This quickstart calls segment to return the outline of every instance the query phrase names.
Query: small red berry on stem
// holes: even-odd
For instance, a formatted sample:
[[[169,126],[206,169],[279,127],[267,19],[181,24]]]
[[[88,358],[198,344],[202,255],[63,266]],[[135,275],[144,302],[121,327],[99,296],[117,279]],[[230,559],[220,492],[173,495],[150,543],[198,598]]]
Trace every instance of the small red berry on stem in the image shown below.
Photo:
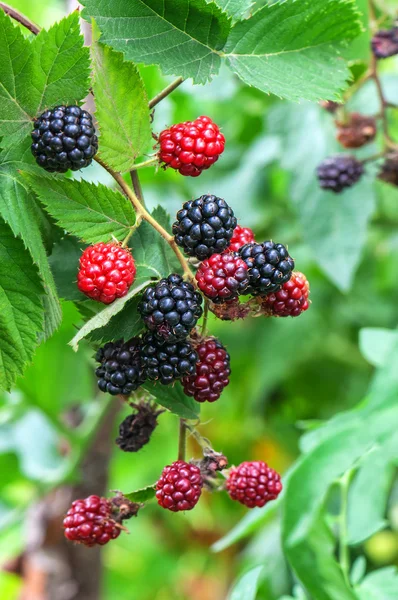
[[[249,508],[261,507],[270,501],[276,499],[282,490],[282,485],[279,474],[262,461],[255,461],[251,462],[243,462],[239,466],[231,468],[226,484],[227,489],[231,499],[236,500]]]
[[[233,252],[237,252],[241,247],[248,243],[251,243],[255,241],[255,237],[253,232],[250,228],[244,227],[237,225],[233,232],[233,236],[228,247],[227,251]]]
[[[116,299],[126,295],[135,278],[136,273],[136,269],[133,257],[128,249],[122,248],[117,242],[104,243],[100,242],[85,249],[80,259],[80,266],[78,274],[78,289],[90,298],[105,304],[110,304]]]
[[[219,340],[211,337],[204,340],[195,348],[200,360],[196,363],[196,374],[182,379],[182,383],[185,395],[193,396],[196,401],[201,402],[213,402],[219,399],[224,388],[229,384],[230,366],[230,357],[226,350]]]
[[[112,504],[108,499],[94,495],[92,495],[84,499],[80,499],[73,502],[63,522],[65,536],[68,540],[80,543],[90,547],[97,545],[102,545],[107,544],[110,540],[115,539],[120,535],[121,527],[114,519],[112,515]]]
[[[206,169],[216,162],[224,150],[225,143],[225,139],[218,126],[208,116],[201,116],[195,120],[176,124],[160,133],[159,140],[159,160],[166,167],[168,166],[178,171],[185,176],[197,177]]]
[[[156,497],[159,505],[164,508],[174,512],[189,510],[193,509],[197,503],[201,494],[203,483],[202,475],[199,468],[195,465],[187,463],[181,460],[179,460],[163,468],[162,474],[156,485]]]
[[[308,300],[309,292],[309,283],[304,274],[297,271],[292,274],[291,279],[283,285],[279,291],[258,299],[262,312],[267,315],[286,317],[291,316],[296,317],[309,308],[311,302]]]
[[[235,253],[230,252],[221,254],[213,254],[210,258],[203,261],[200,265],[196,274],[196,278],[199,288],[203,294],[214,302],[224,302],[244,293],[249,283],[248,267],[244,261]]]

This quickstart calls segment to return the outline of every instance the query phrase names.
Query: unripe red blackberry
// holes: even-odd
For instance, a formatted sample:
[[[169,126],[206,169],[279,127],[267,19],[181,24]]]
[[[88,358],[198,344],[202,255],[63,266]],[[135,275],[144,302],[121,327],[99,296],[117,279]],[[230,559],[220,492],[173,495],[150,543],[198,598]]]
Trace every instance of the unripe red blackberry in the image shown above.
[[[215,303],[221,303],[243,294],[248,286],[249,282],[248,268],[245,262],[241,259],[237,253],[228,252],[230,253],[215,254],[201,263],[196,273],[196,278],[199,288],[207,298],[211,299]]]
[[[237,225],[234,230],[233,235],[231,239],[230,244],[227,250],[231,252],[236,252],[243,246],[248,243],[251,243],[255,241],[254,233],[250,228],[242,227]]]
[[[184,511],[193,509],[198,501],[202,491],[203,481],[200,469],[195,465],[187,463],[181,460],[179,460],[163,468],[162,474],[156,485],[156,497],[159,505],[164,508],[174,512]]]
[[[376,33],[373,37],[371,41],[371,45],[374,56],[378,59],[384,59],[398,54],[398,27],[394,27],[389,30],[382,30]]]
[[[224,150],[225,140],[217,125],[207,116],[202,116],[193,121],[189,121],[177,124],[161,132],[159,139],[159,143],[160,149],[158,154],[159,160],[166,167],[168,166],[178,171],[185,176],[197,177],[205,170],[215,163]]]
[[[105,304],[110,304],[115,300],[126,295],[135,278],[136,273],[136,269],[133,257],[128,249],[123,248],[118,244],[114,242],[106,243],[100,242],[85,249],[80,259],[80,266],[78,274],[77,282],[79,290],[90,298]]]
[[[337,140],[346,148],[358,148],[374,140],[377,130],[376,122],[375,118],[363,115],[359,113],[351,113],[348,117],[347,121],[336,121],[337,131]]]
[[[31,150],[36,159],[37,164],[50,172],[57,172],[64,173],[69,169],[76,171],[90,165],[98,149],[98,142],[91,115],[86,111],[77,106],[58,106],[42,113],[34,122],[34,128],[31,134],[32,140]]]
[[[210,337],[200,342],[195,348],[198,355],[199,359],[196,365],[196,374],[182,379],[182,383],[184,392],[187,396],[193,396],[196,401],[201,402],[213,402],[219,399],[224,388],[229,384],[230,366],[230,357],[225,348],[217,338]]]
[[[192,284],[184,281],[180,275],[172,274],[146,288],[138,309],[147,328],[154,333],[159,340],[169,342],[181,341],[187,337],[196,324],[202,313],[202,306],[203,298],[195,289]]]
[[[290,279],[294,266],[294,261],[290,256],[287,249],[284,245],[270,241],[260,243],[248,243],[239,250],[239,254],[248,267],[249,277],[249,286],[246,291],[251,294],[256,295],[264,295],[276,291],[282,287],[282,285]]]
[[[96,360],[101,364],[96,370],[96,375],[98,379],[98,386],[101,391],[109,393],[112,395],[129,395],[140,387],[144,383],[146,379],[141,361],[141,341],[137,336],[125,342],[121,339],[114,342],[108,342],[96,352]]]
[[[80,499],[73,502],[63,522],[65,536],[68,540],[80,543],[90,547],[97,545],[102,545],[107,544],[110,540],[115,539],[120,535],[121,529],[120,525],[115,521],[112,515],[112,504],[108,499],[94,495],[92,495],[85,499]]]
[[[289,316],[296,317],[309,308],[310,304],[308,299],[309,293],[309,283],[305,275],[299,272],[293,272],[291,279],[283,285],[281,289],[263,298],[258,299],[262,312],[269,315],[285,317]]]
[[[350,187],[356,183],[361,177],[364,171],[362,163],[353,156],[337,155],[337,156],[326,158],[317,168],[317,174],[319,182],[321,188],[329,190],[335,193],[340,193],[346,188]]]
[[[262,461],[254,461],[252,462],[244,462],[237,466],[231,468],[226,483],[226,487],[231,498],[250,508],[261,507],[270,501],[276,499],[282,489],[282,485],[279,474]]]
[[[168,385],[185,376],[193,375],[196,371],[196,364],[198,359],[198,355],[192,346],[188,341],[181,341],[173,343],[161,342],[154,334],[148,333],[142,337],[141,359],[146,377],[153,381],[157,381],[164,385]]]
[[[221,253],[228,247],[237,223],[234,213],[225,200],[214,195],[206,194],[195,200],[185,202],[181,210],[177,211],[176,220],[173,225],[172,230],[176,242],[188,256],[193,256],[200,260],[204,260],[214,254]]]

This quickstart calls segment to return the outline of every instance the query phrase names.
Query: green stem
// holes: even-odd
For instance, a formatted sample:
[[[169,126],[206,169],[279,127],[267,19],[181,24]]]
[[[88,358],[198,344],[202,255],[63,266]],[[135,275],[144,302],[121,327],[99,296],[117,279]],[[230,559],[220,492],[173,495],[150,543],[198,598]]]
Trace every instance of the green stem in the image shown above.
[[[186,455],[186,432],[187,430],[185,422],[183,419],[180,419],[179,424],[179,433],[178,454],[178,460],[180,460],[185,461]]]
[[[6,14],[26,28],[32,33],[36,35],[41,31],[40,27],[34,23],[24,15],[12,7],[0,1],[0,6]]]
[[[339,518],[339,561],[346,582],[349,586],[350,557],[348,541],[348,529],[347,525],[348,509],[348,496],[350,484],[355,471],[356,470],[352,469],[347,471],[339,481],[341,496],[341,506]]]
[[[139,169],[147,167],[158,164],[158,157],[156,156],[154,157],[152,157],[149,159],[140,163],[134,164],[130,171],[135,171]]]
[[[184,79],[180,77],[173,82],[153,98],[149,103],[149,108],[153,108],[154,107],[162,100],[172,92],[180,85],[183,83]]]

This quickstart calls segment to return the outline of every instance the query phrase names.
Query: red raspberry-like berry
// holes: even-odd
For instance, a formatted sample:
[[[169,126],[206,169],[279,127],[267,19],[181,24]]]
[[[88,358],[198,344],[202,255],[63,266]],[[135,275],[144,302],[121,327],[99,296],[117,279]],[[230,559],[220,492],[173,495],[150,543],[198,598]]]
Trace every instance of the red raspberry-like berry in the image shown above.
[[[116,243],[103,243],[101,242],[87,248],[83,253],[80,259],[80,268],[78,274],[78,286],[79,290],[89,297],[105,304],[110,304],[116,299],[126,295],[135,278],[136,270],[134,260],[129,250],[123,248]]]
[[[250,508],[261,507],[270,501],[276,499],[282,489],[282,485],[279,474],[262,461],[254,461],[252,462],[243,462],[239,466],[231,468],[226,484],[228,492],[231,498]]]
[[[80,499],[73,502],[63,522],[65,536],[68,540],[80,543],[90,547],[97,545],[102,545],[107,544],[110,540],[115,539],[120,535],[121,529],[112,517],[112,506],[108,499],[94,495],[92,495],[84,499]]]
[[[213,402],[218,400],[224,388],[229,384],[230,366],[230,357],[226,350],[219,340],[210,337],[204,340],[195,348],[199,358],[196,364],[196,375],[181,379],[185,395],[192,396],[197,402]]]
[[[249,283],[249,279],[248,268],[245,262],[235,253],[214,254],[208,259],[203,261],[200,265],[196,274],[196,278],[199,288],[205,296],[209,298],[214,302],[224,302],[244,293]]]
[[[250,228],[242,227],[237,225],[233,232],[233,236],[227,251],[233,252],[237,252],[241,247],[248,243],[251,243],[255,241],[254,233]]]
[[[308,300],[309,292],[309,283],[305,275],[299,272],[294,272],[290,280],[284,284],[280,290],[274,293],[270,294],[264,298],[259,299],[262,310],[265,314],[276,316],[287,317],[289,316],[296,317],[309,308],[311,302]]]
[[[224,150],[225,143],[225,139],[218,126],[207,116],[201,116],[194,120],[173,125],[172,127],[161,132],[159,139],[159,159],[165,166],[169,166],[178,171],[185,176],[197,177],[206,169],[216,162]]]
[[[156,485],[156,497],[159,505],[166,509],[175,512],[189,510],[193,509],[200,497],[203,483],[202,477],[199,467],[181,460],[179,460],[163,468],[162,474]]]

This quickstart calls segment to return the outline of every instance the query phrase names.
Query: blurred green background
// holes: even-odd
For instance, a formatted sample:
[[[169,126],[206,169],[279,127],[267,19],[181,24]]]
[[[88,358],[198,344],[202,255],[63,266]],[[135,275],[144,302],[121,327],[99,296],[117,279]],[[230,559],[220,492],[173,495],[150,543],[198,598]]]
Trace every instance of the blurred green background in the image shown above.
[[[207,114],[221,126],[227,142],[225,154],[215,167],[193,181],[172,172],[145,170],[140,177],[148,206],[162,204],[172,216],[185,200],[210,192],[226,198],[242,225],[254,228],[257,240],[270,239],[287,243],[297,265],[310,279],[312,307],[298,319],[256,319],[235,323],[210,322],[210,331],[227,345],[232,361],[231,383],[217,403],[203,406],[201,432],[234,463],[262,459],[283,474],[299,455],[298,440],[308,422],[324,420],[357,404],[365,395],[374,370],[361,353],[358,334],[363,327],[395,328],[397,324],[398,289],[398,189],[379,182],[373,185],[372,170],[356,188],[340,197],[318,192],[313,171],[319,161],[335,150],[333,117],[314,104],[294,105],[243,86],[233,75],[225,70],[208,86],[201,88],[186,82],[155,109],[154,130],[159,132],[165,125]],[[253,539],[214,554],[209,547],[236,525],[247,511],[223,494],[205,494],[195,510],[185,514],[169,514],[152,503],[129,525],[130,535],[123,535],[103,551],[105,600],[219,600],[226,598],[232,583],[250,561],[274,550],[276,566],[271,586],[259,592],[260,600],[275,600],[293,590],[294,577],[278,554],[277,524],[257,533]],[[95,411],[95,385],[91,347],[84,343],[76,355],[68,345],[81,319],[73,303],[63,303],[64,319],[61,329],[39,349],[34,363],[12,393],[3,396],[0,414],[0,469],[2,480],[0,499],[0,563],[6,563],[24,550],[26,510],[59,480],[63,467],[62,434],[53,417],[78,404]],[[164,465],[176,458],[178,419],[165,413],[148,446],[136,455],[123,454],[115,445],[111,460],[109,489],[128,491],[153,483]],[[389,528],[367,541],[364,551],[371,568],[398,563],[398,517]],[[13,0],[12,4],[44,28],[67,13],[71,6],[59,0]],[[0,599],[17,599],[21,583],[17,574],[0,573]],[[168,83],[156,68],[141,68],[150,98]],[[356,96],[352,105],[370,114],[378,111],[371,84]],[[397,101],[398,65],[394,59],[384,66],[383,80]],[[97,164],[84,171],[84,179],[111,183]],[[365,60],[369,42],[364,33],[361,58]],[[190,440],[189,455],[198,454],[198,447]],[[375,152],[376,143],[361,152],[366,156]],[[115,421],[113,439],[117,434],[117,425],[124,408]]]

